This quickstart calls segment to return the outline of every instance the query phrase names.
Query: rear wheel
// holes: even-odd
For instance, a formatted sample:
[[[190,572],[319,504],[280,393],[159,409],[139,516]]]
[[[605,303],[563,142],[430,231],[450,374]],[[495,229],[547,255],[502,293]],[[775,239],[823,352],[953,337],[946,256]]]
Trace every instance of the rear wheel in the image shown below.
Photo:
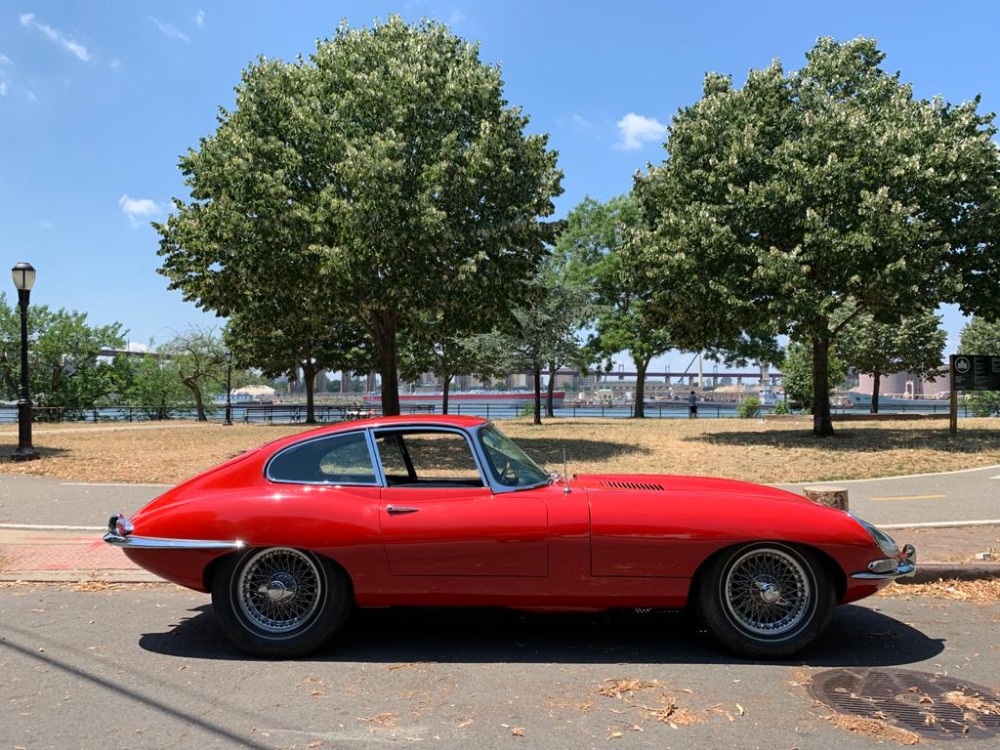
[[[716,560],[708,571],[697,594],[698,609],[707,626],[722,644],[737,654],[754,658],[783,658],[801,650],[821,636],[828,626],[836,604],[834,588],[829,573],[813,553],[780,543],[761,543],[734,548]]]
[[[327,559],[291,547],[274,547],[252,550],[225,560],[217,572],[213,583],[212,596],[214,608],[222,628],[237,647],[253,655],[276,658],[299,656],[315,650],[328,641],[342,625],[352,607],[345,574]]]

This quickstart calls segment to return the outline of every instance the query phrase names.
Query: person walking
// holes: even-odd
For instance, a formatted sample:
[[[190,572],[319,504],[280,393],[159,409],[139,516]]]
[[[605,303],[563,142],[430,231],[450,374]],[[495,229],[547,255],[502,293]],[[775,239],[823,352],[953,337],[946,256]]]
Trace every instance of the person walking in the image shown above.
[[[688,398],[689,406],[689,418],[697,418],[697,397],[695,391],[692,390]]]

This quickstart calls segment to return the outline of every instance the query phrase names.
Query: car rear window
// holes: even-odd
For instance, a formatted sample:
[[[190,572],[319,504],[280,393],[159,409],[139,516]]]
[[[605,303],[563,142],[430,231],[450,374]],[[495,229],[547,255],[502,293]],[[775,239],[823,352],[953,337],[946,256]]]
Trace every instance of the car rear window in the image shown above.
[[[376,475],[364,433],[357,432],[313,439],[288,447],[272,459],[265,472],[270,480],[280,482],[335,484],[376,484]]]

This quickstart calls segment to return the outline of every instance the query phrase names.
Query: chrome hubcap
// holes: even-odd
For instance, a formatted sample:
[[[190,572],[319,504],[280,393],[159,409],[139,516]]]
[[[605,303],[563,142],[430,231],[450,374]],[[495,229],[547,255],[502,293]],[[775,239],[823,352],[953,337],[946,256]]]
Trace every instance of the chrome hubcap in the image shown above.
[[[723,582],[724,608],[729,619],[741,629],[754,635],[772,637],[785,635],[796,629],[810,616],[814,599],[814,592],[809,573],[797,557],[781,548],[768,547],[750,550],[737,557],[730,566]]]
[[[292,548],[271,548],[256,552],[245,562],[237,582],[237,593],[239,608],[248,621],[260,629],[275,634],[282,634],[306,624],[317,612],[323,595],[322,580],[318,567],[309,555]]]

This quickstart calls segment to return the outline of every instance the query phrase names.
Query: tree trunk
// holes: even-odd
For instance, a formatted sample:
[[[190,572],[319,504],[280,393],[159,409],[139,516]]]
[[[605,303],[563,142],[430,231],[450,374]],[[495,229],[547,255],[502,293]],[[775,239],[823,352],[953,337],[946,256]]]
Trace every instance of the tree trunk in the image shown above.
[[[380,310],[377,315],[374,334],[374,343],[377,351],[380,368],[382,415],[387,416],[400,415],[400,407],[398,387],[398,375],[396,337],[397,317],[392,310]]]
[[[205,411],[202,395],[197,381],[193,378],[183,378],[182,382],[192,393],[195,401],[197,421],[202,422],[208,421]]]
[[[550,363],[549,368],[549,375],[546,393],[546,416],[550,418],[554,418],[554,405],[553,405],[555,385],[555,377],[557,369],[553,363]]]
[[[881,373],[877,371],[873,374],[873,389],[870,407],[870,414],[878,414],[878,402],[880,390],[880,383]]]
[[[829,339],[824,337],[814,337],[812,341],[813,367],[813,397],[812,401],[813,421],[813,434],[822,437],[832,437],[834,433],[831,416],[829,386]]]
[[[306,416],[305,423],[310,424],[316,424],[314,405],[314,389],[316,373],[316,365],[311,361],[306,361],[301,364],[304,380],[306,400]]]
[[[644,403],[644,398],[646,374],[650,359],[646,358],[635,360],[637,372],[637,376],[635,392],[635,402],[633,414],[633,418],[645,418]]]
[[[443,390],[442,399],[442,414],[448,415],[449,411],[449,399],[450,385],[453,377],[452,373],[444,376],[442,380],[443,382],[442,386]]]
[[[541,412],[541,367],[533,367],[534,400],[533,415],[533,425],[542,425]]]

